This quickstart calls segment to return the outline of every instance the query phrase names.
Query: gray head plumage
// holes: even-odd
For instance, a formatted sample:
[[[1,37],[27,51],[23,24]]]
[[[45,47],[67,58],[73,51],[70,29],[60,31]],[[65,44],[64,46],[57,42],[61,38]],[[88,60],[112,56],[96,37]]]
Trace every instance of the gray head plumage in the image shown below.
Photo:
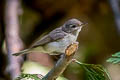
[[[83,23],[80,21],[76,19],[71,19],[67,21],[66,21],[64,25],[62,26],[62,30],[69,33],[73,32],[81,28]]]

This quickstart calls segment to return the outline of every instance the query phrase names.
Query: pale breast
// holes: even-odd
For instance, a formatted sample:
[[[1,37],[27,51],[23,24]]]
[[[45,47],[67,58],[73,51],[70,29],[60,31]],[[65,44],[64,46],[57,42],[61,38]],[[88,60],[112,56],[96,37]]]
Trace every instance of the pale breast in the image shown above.
[[[54,42],[48,43],[49,44],[45,45],[45,47],[44,47],[46,51],[47,49],[47,52],[52,53],[56,52],[60,53],[64,53],[66,48],[71,44],[76,41],[76,37],[73,35],[70,34],[66,36],[62,39],[58,40]]]

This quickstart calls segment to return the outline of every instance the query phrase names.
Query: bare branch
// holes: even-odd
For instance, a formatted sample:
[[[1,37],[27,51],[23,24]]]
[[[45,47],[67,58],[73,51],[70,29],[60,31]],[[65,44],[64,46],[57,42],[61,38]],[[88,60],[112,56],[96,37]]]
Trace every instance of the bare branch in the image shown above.
[[[19,2],[20,4],[19,0],[6,0],[5,13],[5,25],[6,27],[5,32],[6,44],[8,56],[9,64],[8,69],[12,78],[13,79],[19,75],[20,73],[20,65],[22,60],[22,56],[20,56],[16,57],[12,56],[12,52],[13,53],[20,51],[23,47],[22,41],[21,40],[19,36],[19,25],[18,12]]]
[[[117,26],[118,32],[120,32],[120,13],[119,0],[109,0],[110,4],[111,7],[115,17],[115,22]]]
[[[44,76],[42,80],[56,80],[56,78],[62,74],[66,68],[71,62],[76,51],[78,46],[78,44],[74,43],[75,44],[71,44],[66,50],[66,53],[63,53],[61,56],[61,57],[57,62],[53,68],[54,69],[51,69],[45,77]]]

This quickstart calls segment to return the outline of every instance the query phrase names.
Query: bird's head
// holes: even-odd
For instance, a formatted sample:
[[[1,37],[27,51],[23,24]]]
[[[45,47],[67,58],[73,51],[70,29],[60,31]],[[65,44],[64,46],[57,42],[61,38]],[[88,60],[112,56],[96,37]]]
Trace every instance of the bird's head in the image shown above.
[[[83,25],[87,24],[86,23],[82,23],[82,22],[76,19],[71,19],[66,22],[65,23],[62,27],[62,30],[68,33],[71,33],[79,30],[80,31]]]

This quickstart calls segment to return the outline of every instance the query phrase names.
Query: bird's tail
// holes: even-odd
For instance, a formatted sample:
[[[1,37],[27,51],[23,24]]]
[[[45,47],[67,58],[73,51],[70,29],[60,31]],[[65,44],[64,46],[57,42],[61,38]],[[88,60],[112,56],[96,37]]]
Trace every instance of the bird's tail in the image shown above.
[[[31,49],[27,49],[20,51],[11,55],[16,56],[17,56],[25,54],[29,52],[30,50]]]

